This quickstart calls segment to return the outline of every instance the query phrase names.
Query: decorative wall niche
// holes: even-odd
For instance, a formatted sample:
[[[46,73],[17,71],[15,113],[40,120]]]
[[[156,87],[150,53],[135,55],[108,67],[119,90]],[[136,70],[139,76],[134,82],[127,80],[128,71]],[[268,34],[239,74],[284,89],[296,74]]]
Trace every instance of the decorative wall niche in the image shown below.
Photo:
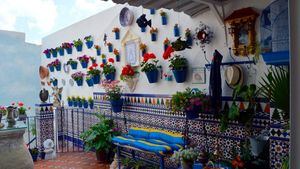
[[[140,54],[139,49],[140,41],[140,37],[132,33],[128,30],[121,42],[122,47],[125,54],[125,59],[122,60],[125,60],[125,64],[128,64],[135,67],[140,65]]]
[[[255,26],[256,20],[259,15],[258,13],[254,11],[251,7],[246,8],[240,9],[235,11],[225,19],[225,23],[227,23],[230,25],[229,30],[229,32],[233,38],[233,51],[236,56],[245,56],[249,54],[253,54],[255,53],[256,45],[256,41],[255,34],[256,36]]]

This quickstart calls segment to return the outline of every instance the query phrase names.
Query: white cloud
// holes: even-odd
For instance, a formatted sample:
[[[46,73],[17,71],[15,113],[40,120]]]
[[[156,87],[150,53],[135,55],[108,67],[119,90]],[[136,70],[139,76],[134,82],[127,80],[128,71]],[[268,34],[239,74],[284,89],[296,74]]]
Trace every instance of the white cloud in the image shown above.
[[[27,26],[31,29],[36,29],[42,33],[46,33],[51,31],[54,26],[57,15],[57,12],[56,7],[54,1],[50,0],[1,0],[0,11],[0,29],[23,31],[21,30],[17,30],[16,26],[16,22],[17,18],[21,17],[26,19]]]

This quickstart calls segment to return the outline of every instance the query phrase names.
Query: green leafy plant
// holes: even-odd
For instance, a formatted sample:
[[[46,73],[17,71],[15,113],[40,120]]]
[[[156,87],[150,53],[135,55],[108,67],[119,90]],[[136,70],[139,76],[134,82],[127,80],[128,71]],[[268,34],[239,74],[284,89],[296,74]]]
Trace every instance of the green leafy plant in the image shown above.
[[[67,62],[67,65],[70,65],[78,63],[79,62],[70,58]]]
[[[73,43],[75,47],[82,46],[83,44],[82,40],[80,39],[76,40],[73,40]]]
[[[175,151],[171,158],[173,161],[182,162],[180,161],[189,162],[194,162],[197,158],[199,154],[199,152],[194,148],[183,148],[185,149],[181,149],[177,151]]]
[[[94,103],[94,101],[92,97],[89,97],[88,100],[89,103]]]
[[[169,68],[172,70],[179,70],[186,69],[188,65],[188,63],[187,59],[179,55],[176,55],[169,60],[170,63]]]
[[[67,101],[72,101],[72,97],[68,96],[67,99]]]
[[[119,85],[119,83],[120,81],[115,80],[113,81],[103,80],[101,85],[104,89],[106,93],[105,97],[106,99],[111,101],[112,100],[117,100],[121,99],[122,91],[122,86]]]
[[[72,101],[76,101],[76,97],[74,96],[71,97]]]
[[[82,103],[86,103],[87,101],[85,97],[82,97],[81,100]]]
[[[147,53],[145,54],[144,54],[143,58],[143,62],[141,64],[141,71],[144,72],[150,72],[156,70],[162,66],[157,66],[158,60],[157,60],[155,55],[152,53]]]
[[[86,42],[93,41],[93,39],[91,35],[84,37],[84,39]]]
[[[76,100],[77,102],[81,102],[81,98],[78,96],[77,95]]]
[[[116,69],[114,65],[113,66],[114,60],[113,58],[109,58],[108,61],[108,63],[103,63],[99,66],[104,70],[101,72],[105,75],[112,74],[110,73],[115,73],[116,71]]]

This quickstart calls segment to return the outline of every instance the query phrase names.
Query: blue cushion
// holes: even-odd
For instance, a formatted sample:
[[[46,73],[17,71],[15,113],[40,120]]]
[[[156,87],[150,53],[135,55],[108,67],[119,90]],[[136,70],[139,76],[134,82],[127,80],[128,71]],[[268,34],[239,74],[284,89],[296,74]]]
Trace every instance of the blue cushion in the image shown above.
[[[170,144],[177,144],[184,145],[184,137],[183,135],[179,133],[175,133],[167,131],[162,130],[152,129],[149,135],[149,139],[156,139],[164,141]]]
[[[164,141],[155,139],[148,139],[145,141],[152,143],[157,144],[170,146],[172,149],[172,151],[176,151],[183,148],[183,146],[179,144],[170,144]]]
[[[131,127],[128,132],[128,134],[136,138],[143,138],[148,139],[149,137],[149,129],[145,128],[135,127]]]
[[[126,136],[115,136],[117,137],[113,137],[112,140],[113,143],[117,143],[121,145],[126,145],[130,146],[134,144],[133,143],[137,140],[128,137]]]
[[[147,141],[141,140],[139,140],[133,143],[134,148],[135,147],[142,150],[151,152],[155,153],[159,155],[164,155],[170,152],[172,152],[172,148],[170,146],[157,144],[151,143]]]

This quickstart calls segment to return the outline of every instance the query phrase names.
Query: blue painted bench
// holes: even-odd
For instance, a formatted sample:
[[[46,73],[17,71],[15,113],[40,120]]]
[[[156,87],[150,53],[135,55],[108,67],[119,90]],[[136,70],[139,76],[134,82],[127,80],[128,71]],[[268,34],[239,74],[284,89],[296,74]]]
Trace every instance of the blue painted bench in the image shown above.
[[[132,150],[132,155],[134,159],[134,151],[138,151],[150,153],[157,155],[160,159],[160,168],[163,169],[165,168],[164,163],[164,158],[173,154],[173,152],[180,149],[184,147],[185,143],[184,136],[180,133],[171,132],[169,131],[150,128],[131,127],[126,135],[118,136],[112,138],[113,143],[117,146],[118,164],[120,169],[120,147],[124,147]]]

